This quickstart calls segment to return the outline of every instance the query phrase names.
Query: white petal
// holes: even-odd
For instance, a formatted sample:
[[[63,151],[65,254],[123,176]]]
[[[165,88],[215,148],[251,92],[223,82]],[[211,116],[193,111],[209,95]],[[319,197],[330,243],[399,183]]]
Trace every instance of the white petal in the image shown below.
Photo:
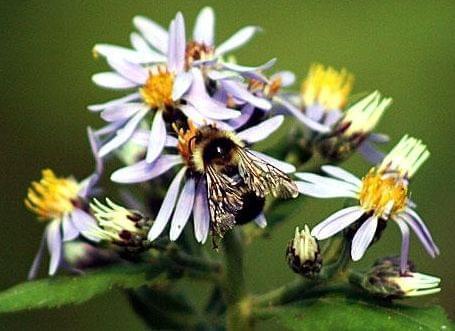
[[[281,105],[293,115],[301,122],[312,130],[323,133],[327,133],[331,131],[331,128],[321,124],[313,120],[307,116],[299,109],[289,102],[283,99],[276,97],[275,96],[274,101]]]
[[[170,240],[173,241],[177,240],[180,235],[190,216],[191,215],[194,202],[195,194],[195,179],[191,178],[187,178],[186,182],[179,197],[173,217],[172,217],[170,233]]]
[[[259,158],[285,173],[292,173],[296,171],[296,169],[293,165],[283,161],[278,160],[274,158],[263,153],[258,152],[253,150],[249,150],[250,152]]]
[[[191,85],[193,76],[191,73],[187,72],[182,72],[177,75],[173,85],[172,98],[175,101],[180,99],[189,89]]]
[[[239,65],[235,63],[223,62],[221,64],[225,69],[232,70],[232,71],[240,73],[253,72],[266,70],[272,67],[276,62],[276,58],[274,58],[263,64],[255,67]]]
[[[361,180],[349,172],[339,167],[334,166],[330,165],[325,165],[320,168],[324,171],[324,172],[334,177],[338,178],[354,185],[359,188],[362,184]]]
[[[283,87],[287,87],[293,85],[296,79],[295,75],[293,72],[289,71],[281,71],[274,74],[270,77],[270,81],[272,81],[276,79],[280,79],[281,81],[281,86]]]
[[[227,40],[218,46],[215,50],[215,55],[218,56],[231,51],[240,47],[247,43],[254,35],[257,32],[261,30],[259,27],[251,26],[247,26],[238,31]]]
[[[247,88],[237,82],[228,80],[222,80],[221,83],[222,87],[226,90],[227,93],[238,99],[249,103],[261,109],[267,110],[271,109],[272,105],[268,100],[264,98],[258,97],[248,91]]]
[[[237,136],[242,140],[249,143],[254,143],[265,139],[274,132],[280,127],[284,120],[284,115],[279,115],[271,118],[247,129],[239,132]]]
[[[27,279],[30,280],[35,279],[38,273],[42,260],[44,252],[44,250],[46,242],[47,235],[47,231],[45,230],[41,239],[37,254],[36,255],[34,259],[31,267],[29,271]]]
[[[214,43],[215,23],[215,17],[213,9],[210,7],[204,7],[199,13],[197,17],[193,33],[193,40],[211,47]]]
[[[340,180],[332,178],[322,176],[311,173],[296,173],[297,177],[309,183],[317,185],[321,185],[338,190],[343,190],[355,192],[359,192],[359,186]]]
[[[260,213],[254,220],[255,223],[261,228],[265,228],[267,225],[267,221],[265,216],[264,213]]]
[[[138,183],[146,181],[154,178],[159,176],[170,169],[174,166],[182,163],[182,159],[180,155],[161,155],[156,161],[152,163],[148,163],[144,160],[139,162],[133,165],[122,168],[115,171],[111,176],[111,180],[118,183]]]
[[[145,17],[141,16],[134,17],[133,22],[136,27],[141,33],[148,42],[156,49],[162,52],[163,54],[167,54],[168,44],[168,32],[159,25],[153,21]]]
[[[73,223],[69,215],[65,214],[62,219],[62,221],[63,241],[69,241],[73,240],[79,236],[79,232],[78,230]]]
[[[139,54],[140,63],[155,63],[166,62],[167,58],[163,55],[151,49],[147,43],[139,34],[135,33],[131,33],[130,38],[131,44],[136,50]]]
[[[340,197],[349,198],[357,198],[357,194],[351,191],[321,184],[317,184],[305,182],[295,181],[299,192],[304,195],[310,196],[318,198],[342,198]]]
[[[319,240],[323,240],[328,238],[342,230],[350,225],[359,219],[364,213],[363,209],[358,206],[353,206],[341,210],[333,214],[323,221],[314,227],[311,232],[311,235],[315,237]]]
[[[108,122],[114,122],[122,120],[126,120],[135,114],[145,106],[141,103],[127,103],[119,105],[110,107],[103,110],[100,115],[102,119]]]
[[[186,167],[183,167],[176,175],[171,183],[165,196],[157,216],[148,234],[148,239],[151,241],[155,240],[163,231],[168,222],[173,211],[175,206],[179,190],[180,184],[184,175],[186,171]]]
[[[95,112],[101,111],[107,108],[108,108],[126,103],[133,101],[140,98],[140,94],[136,92],[123,97],[118,99],[115,99],[102,104],[89,105],[87,108],[89,110]]]
[[[60,264],[62,257],[62,241],[60,225],[60,220],[53,220],[47,227],[47,244],[50,256],[50,260],[49,273],[51,276],[55,274]]]
[[[138,64],[125,61],[121,58],[115,57],[108,57],[107,60],[108,64],[118,73],[125,78],[139,85],[143,85],[146,81],[148,77],[148,73],[147,70]]]
[[[149,110],[148,106],[145,106],[131,118],[124,127],[118,130],[116,136],[107,143],[100,148],[99,153],[100,158],[105,156],[126,142],[130,138],[132,134],[143,118],[148,112]]]
[[[150,138],[148,144],[147,152],[146,157],[146,162],[151,163],[155,161],[159,157],[163,150],[165,146],[167,134],[166,133],[166,128],[165,123],[163,119],[163,115],[162,111],[157,111],[154,117],[150,133]]]
[[[103,56],[108,58],[113,57],[121,58],[133,63],[141,63],[148,62],[147,59],[138,52],[134,50],[114,45],[106,44],[97,44],[94,48],[95,52]]]
[[[120,75],[113,72],[103,72],[92,75],[92,80],[95,84],[101,87],[113,89],[126,89],[138,86],[137,84],[120,76]]]
[[[357,261],[362,258],[373,239],[377,228],[378,221],[376,217],[372,216],[372,217],[368,218],[357,231],[353,238],[351,252],[351,256],[353,261]]]

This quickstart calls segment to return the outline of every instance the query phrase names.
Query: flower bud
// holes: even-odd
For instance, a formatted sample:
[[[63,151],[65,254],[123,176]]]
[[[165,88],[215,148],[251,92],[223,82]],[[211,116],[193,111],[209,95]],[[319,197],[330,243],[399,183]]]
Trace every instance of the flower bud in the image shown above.
[[[364,275],[360,285],[366,290],[372,294],[386,298],[400,298],[427,295],[437,293],[441,290],[439,286],[441,279],[439,278],[419,273],[417,273],[412,265],[408,265],[406,274],[400,273],[400,267],[399,258],[385,258],[375,263],[370,271]]]
[[[86,242],[75,240],[77,241],[70,241],[64,243],[64,258],[66,263],[71,267],[77,270],[83,270],[92,268],[96,268],[116,263],[119,261],[119,257],[117,253],[111,250],[103,248],[96,247]]]
[[[145,217],[138,212],[127,209],[114,203],[110,199],[106,199],[106,205],[95,199],[90,205],[98,224],[97,227],[90,229],[83,235],[92,240],[98,242],[100,241],[109,243],[124,249],[128,252],[136,253],[146,250],[150,248],[150,243],[147,239],[147,235],[153,223],[149,218]]]
[[[298,227],[296,229],[294,238],[289,242],[286,253],[286,256],[288,264],[293,271],[307,278],[312,278],[320,272],[322,265],[322,255],[321,257],[319,246],[315,238],[311,236],[309,228],[306,224],[304,230],[300,231]]]

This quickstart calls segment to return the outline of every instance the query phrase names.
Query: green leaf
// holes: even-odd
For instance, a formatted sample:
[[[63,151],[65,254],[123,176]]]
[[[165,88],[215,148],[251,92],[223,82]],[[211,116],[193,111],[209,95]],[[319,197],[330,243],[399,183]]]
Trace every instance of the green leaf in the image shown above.
[[[78,304],[86,301],[97,295],[101,294],[115,288],[137,288],[143,285],[151,284],[155,281],[159,281],[163,277],[157,277],[161,274],[162,269],[148,265],[123,265],[108,268],[98,271],[88,273],[81,276],[63,276],[23,283],[10,288],[0,293],[0,313],[13,312],[29,309],[48,308],[53,308],[68,304]]]
[[[294,305],[277,308],[266,309],[264,313],[274,317],[278,322],[290,330],[412,330],[453,330],[453,325],[448,319],[443,309],[438,306],[434,306],[423,308],[380,302],[371,300],[332,296],[306,300]]]

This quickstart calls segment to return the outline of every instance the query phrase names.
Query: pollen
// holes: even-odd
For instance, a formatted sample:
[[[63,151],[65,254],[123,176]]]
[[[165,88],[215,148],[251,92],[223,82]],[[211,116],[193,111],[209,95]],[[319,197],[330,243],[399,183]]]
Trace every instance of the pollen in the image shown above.
[[[359,196],[360,204],[365,210],[373,212],[375,216],[387,218],[390,215],[402,211],[406,205],[408,191],[406,182],[400,176],[396,176],[393,174],[385,174],[381,172],[377,172],[374,168],[362,179],[362,184]]]
[[[213,58],[214,54],[214,48],[205,44],[196,42],[197,41],[192,41],[187,44],[185,52],[185,59],[187,68],[191,67],[192,63],[196,61],[200,61],[209,60]]]
[[[146,82],[142,88],[140,88],[140,93],[144,101],[152,108],[156,109],[160,108],[164,108],[173,104],[172,95],[173,86],[174,80],[174,74],[170,73],[165,66],[157,66],[151,68],[149,72],[149,76]]]
[[[38,182],[32,182],[25,200],[25,204],[28,209],[37,214],[40,220],[51,220],[62,217],[66,213],[72,212],[78,199],[79,184],[72,178],[64,178],[56,177],[53,171],[49,169],[42,170],[42,179]]]
[[[192,160],[192,151],[194,147],[195,142],[195,138],[198,134],[198,130],[191,120],[188,120],[188,128],[186,129],[182,128],[178,129],[174,122],[173,127],[178,137],[178,143],[177,148],[179,152],[187,164],[191,164]]]
[[[253,79],[250,80],[249,85],[249,89],[252,93],[257,92],[262,91],[267,98],[271,99],[277,94],[278,94],[282,87],[282,78],[278,76],[277,78],[271,79],[269,83],[265,83],[261,81]]]
[[[313,64],[310,68],[309,72],[306,78],[302,83],[301,88],[301,95],[304,105],[307,107],[317,104],[321,105],[327,110],[341,109],[346,105],[350,92],[351,92],[354,79],[353,75],[345,69],[338,71],[330,67],[326,68],[320,64]]]

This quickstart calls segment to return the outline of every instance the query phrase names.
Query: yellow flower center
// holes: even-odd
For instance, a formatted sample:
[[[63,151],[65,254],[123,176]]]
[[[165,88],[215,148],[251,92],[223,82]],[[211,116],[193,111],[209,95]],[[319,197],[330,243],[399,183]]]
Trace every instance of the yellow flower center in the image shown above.
[[[197,127],[193,124],[191,120],[188,120],[188,129],[181,128],[179,130],[175,124],[173,124],[173,127],[178,136],[178,143],[177,148],[179,152],[188,165],[192,163],[192,151],[194,147],[195,142],[195,138],[198,133]]]
[[[378,217],[391,215],[391,214],[400,212],[405,208],[406,204],[408,190],[407,189],[407,185],[401,177],[390,174],[385,174],[377,171],[373,168],[362,180],[362,186],[359,196],[360,204],[365,210],[372,211]]]
[[[345,68],[340,71],[335,70],[331,67],[326,68],[320,64],[313,64],[310,68],[307,78],[302,82],[301,89],[301,95],[305,108],[317,104],[323,106],[327,110],[341,109],[346,105],[348,97],[351,92],[354,78]]]
[[[140,93],[144,101],[152,108],[164,108],[173,104],[172,95],[173,86],[174,80],[174,74],[170,73],[163,65],[158,67],[154,67],[150,69],[149,76],[146,82],[142,88],[140,88]]]
[[[53,171],[49,169],[42,170],[42,179],[38,182],[32,182],[28,190],[27,198],[24,200],[26,206],[32,211],[37,214],[40,220],[50,220],[62,217],[66,213],[73,211],[78,200],[79,184],[72,178],[62,178],[56,177]]]

